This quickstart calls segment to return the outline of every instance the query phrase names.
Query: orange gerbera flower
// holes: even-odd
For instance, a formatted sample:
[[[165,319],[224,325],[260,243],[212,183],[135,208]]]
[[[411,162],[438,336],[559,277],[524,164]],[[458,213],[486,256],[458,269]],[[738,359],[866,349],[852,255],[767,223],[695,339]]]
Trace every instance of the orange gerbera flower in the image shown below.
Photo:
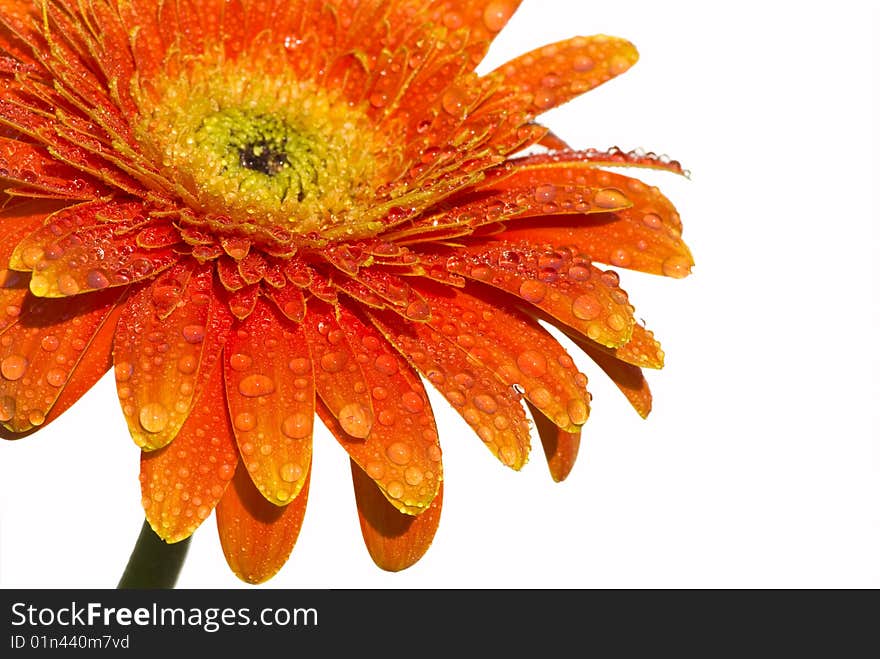
[[[0,260],[0,418],[10,439],[27,434],[55,419],[113,366],[121,408],[142,455],[140,475],[146,519],[169,544],[189,537],[214,509],[227,563],[246,582],[264,582],[283,566],[296,540],[307,504],[315,413],[349,453],[363,537],[374,561],[387,571],[407,568],[425,553],[438,526],[442,493],[441,448],[422,377],[430,381],[503,464],[519,470],[529,454],[530,430],[522,399],[528,403],[554,479],[566,478],[591,404],[586,378],[538,319],[559,327],[612,379],[644,417],[652,401],[641,368],[660,368],[664,355],[651,333],[638,322],[616,275],[598,263],[680,278],[693,265],[675,209],[657,189],[601,166],[642,166],[681,172],[677,163],[648,154],[570,150],[535,118],[627,70],[638,58],[631,43],[607,36],[578,37],[532,51],[481,77],[473,71],[520,2],[516,0],[40,0],[0,2],[0,174],[4,182]]]

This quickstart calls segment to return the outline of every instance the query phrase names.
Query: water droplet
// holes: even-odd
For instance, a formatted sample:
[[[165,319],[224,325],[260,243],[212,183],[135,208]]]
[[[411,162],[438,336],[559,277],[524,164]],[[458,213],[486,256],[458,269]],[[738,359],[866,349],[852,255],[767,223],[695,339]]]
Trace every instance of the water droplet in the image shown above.
[[[587,72],[591,70],[595,67],[595,63],[593,59],[586,55],[577,55],[572,61],[572,68],[578,72]]]
[[[31,292],[38,297],[44,297],[49,292],[50,288],[48,279],[42,274],[36,273],[32,275],[29,285]]]
[[[677,256],[672,256],[663,261],[662,266],[662,272],[667,276],[675,278],[684,278],[690,274],[690,263],[686,258]]]
[[[293,439],[302,439],[308,437],[312,431],[312,418],[304,413],[294,413],[286,418],[282,423],[281,429],[284,435]]]
[[[296,464],[290,463],[286,463],[280,467],[280,475],[282,480],[291,483],[299,480],[303,475],[304,471],[302,467]]]
[[[0,373],[5,379],[13,381],[21,378],[27,369],[28,365],[28,360],[24,357],[20,355],[9,355],[0,362]]]
[[[531,280],[527,280],[522,282],[519,288],[519,295],[525,300],[534,304],[540,303],[544,298],[546,294],[547,288],[543,282]]]
[[[0,397],[0,421],[5,422],[9,421],[14,417],[16,409],[16,400],[11,396],[4,396]]]
[[[581,399],[570,399],[567,405],[567,411],[572,423],[576,425],[582,425],[587,421],[589,412],[586,404]]]
[[[191,344],[195,344],[203,341],[205,334],[205,327],[202,325],[194,324],[185,326],[182,331],[183,336],[186,341]]]
[[[218,469],[218,476],[223,480],[229,480],[233,477],[235,469],[234,465],[228,464],[222,464]]]
[[[502,446],[499,452],[499,457],[504,465],[510,466],[515,464],[517,460],[517,450],[510,446]]]
[[[157,433],[162,431],[167,425],[169,420],[168,413],[164,406],[159,403],[150,403],[143,406],[139,413],[139,423],[144,430],[150,433]]]
[[[624,193],[616,189],[609,188],[600,190],[596,192],[593,201],[594,205],[599,208],[606,209],[615,209],[625,207],[631,203]]]
[[[609,61],[609,70],[612,75],[616,76],[622,74],[630,68],[631,64],[629,59],[621,55],[616,55]]]
[[[599,316],[602,311],[602,307],[596,298],[590,294],[583,294],[575,299],[572,304],[572,312],[575,317],[582,320],[590,320]]]
[[[396,418],[393,412],[387,409],[383,409],[378,413],[377,418],[382,425],[390,427],[395,424]]]
[[[424,476],[423,472],[418,467],[412,466],[404,470],[404,478],[407,484],[411,486],[417,486],[423,482]]]
[[[376,370],[385,375],[392,375],[398,372],[398,364],[396,359],[392,355],[384,354],[376,358],[374,363]]]
[[[187,375],[192,374],[196,370],[198,362],[196,358],[192,355],[184,355],[178,360],[177,367],[180,373]]]
[[[328,352],[321,356],[320,361],[320,365],[323,370],[329,373],[335,373],[340,371],[345,365],[348,360],[348,354],[341,352]]]
[[[67,376],[65,372],[59,369],[50,369],[46,374],[46,381],[51,385],[55,387],[60,387],[66,382]]]
[[[244,411],[236,415],[233,422],[236,429],[247,432],[253,430],[257,424],[257,416],[250,412]]]
[[[405,491],[404,485],[397,481],[392,481],[387,484],[386,489],[387,494],[392,498],[396,499],[400,499],[404,495]]]
[[[360,402],[354,402],[346,405],[341,408],[337,417],[341,427],[348,434],[357,438],[367,438],[372,425],[372,420],[369,413]]]
[[[233,370],[241,372],[250,368],[253,362],[252,358],[248,355],[240,353],[235,353],[230,358],[230,366]]]
[[[394,464],[403,465],[409,463],[412,458],[412,452],[411,448],[407,443],[401,442],[395,442],[386,447],[386,455]]]
[[[528,398],[533,404],[539,408],[547,408],[552,402],[552,397],[549,391],[544,388],[540,387],[528,392]]]
[[[275,389],[275,385],[273,380],[267,376],[260,374],[254,374],[246,377],[239,382],[238,390],[243,396],[250,397],[257,397],[267,395],[273,393]]]
[[[59,339],[53,335],[46,335],[41,341],[41,347],[45,350],[49,352],[55,351],[59,347],[60,343]]]
[[[497,404],[495,400],[492,396],[485,394],[474,396],[473,403],[479,410],[491,415],[497,411]]]
[[[546,358],[540,352],[528,350],[521,353],[517,356],[517,366],[522,373],[530,377],[540,377],[546,373],[547,367]]]
[[[549,203],[555,199],[557,191],[555,186],[551,184],[545,184],[537,187],[534,192],[534,199],[539,203]]]
[[[106,288],[109,286],[110,282],[103,272],[99,270],[90,270],[86,276],[86,283],[89,288],[98,290]]]
[[[648,227],[655,230],[661,229],[663,226],[663,222],[661,217],[654,213],[647,213],[642,217],[642,222]]]
[[[311,361],[307,358],[293,358],[288,365],[289,369],[295,374],[300,375],[304,375],[311,372]]]
[[[424,407],[424,402],[421,396],[419,396],[415,391],[409,391],[401,396],[401,402],[405,409],[412,413],[418,413],[423,411]]]
[[[387,389],[381,386],[375,386],[371,392],[373,397],[378,400],[384,400],[388,397],[388,393]]]
[[[483,13],[483,21],[486,27],[490,32],[497,33],[503,28],[515,10],[515,6],[508,0],[494,0],[487,5]]]
[[[79,284],[73,276],[68,273],[63,273],[58,277],[57,282],[58,291],[65,296],[69,296],[76,295],[80,290]]]
[[[455,117],[459,117],[466,112],[468,103],[468,98],[464,91],[460,88],[452,87],[445,92],[441,100],[443,109],[449,114]]]
[[[29,423],[33,426],[38,426],[42,425],[45,421],[45,414],[42,410],[33,409],[28,412],[28,419]]]
[[[369,461],[366,466],[366,472],[372,479],[376,480],[382,478],[385,472],[385,465],[378,461]]]
[[[624,317],[619,314],[611,314],[606,320],[607,325],[614,331],[622,331],[626,326],[626,321]]]
[[[611,264],[621,267],[627,267],[631,262],[631,256],[629,252],[622,248],[617,248],[611,251],[610,258]]]

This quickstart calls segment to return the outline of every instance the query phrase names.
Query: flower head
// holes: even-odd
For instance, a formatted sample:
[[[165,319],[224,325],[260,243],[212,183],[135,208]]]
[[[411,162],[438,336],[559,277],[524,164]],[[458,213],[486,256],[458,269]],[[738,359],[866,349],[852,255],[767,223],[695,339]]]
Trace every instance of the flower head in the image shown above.
[[[674,206],[656,189],[604,166],[641,166],[680,172],[679,164],[647,154],[571,149],[536,121],[541,114],[625,72],[638,57],[627,41],[605,36],[579,37],[540,48],[480,77],[474,70],[519,3],[515,0],[212,0],[166,3],[149,0],[6,0],[0,6],[0,176],[3,182],[0,251],[0,418],[10,439],[27,434],[54,420],[113,366],[122,411],[141,454],[141,481],[146,519],[167,543],[186,539],[214,509],[227,563],[246,582],[264,582],[284,564],[296,541],[307,504],[315,414],[348,452],[364,540],[375,563],[387,570],[403,570],[424,555],[438,526],[442,497],[441,445],[423,381],[434,385],[499,461],[517,470],[527,461],[531,439],[526,402],[555,480],[568,476],[591,405],[586,378],[539,320],[559,327],[614,381],[641,415],[648,415],[652,399],[641,369],[662,367],[663,354],[652,333],[639,323],[611,265],[680,278],[693,265]]]

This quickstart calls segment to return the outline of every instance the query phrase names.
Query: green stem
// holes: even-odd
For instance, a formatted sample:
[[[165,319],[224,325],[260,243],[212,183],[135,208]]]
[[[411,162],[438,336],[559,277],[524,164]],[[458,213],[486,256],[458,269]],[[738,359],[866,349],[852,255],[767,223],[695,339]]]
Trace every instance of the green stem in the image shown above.
[[[131,556],[117,587],[119,589],[166,589],[174,587],[185,559],[191,538],[170,545],[156,535],[146,520],[145,520]]]

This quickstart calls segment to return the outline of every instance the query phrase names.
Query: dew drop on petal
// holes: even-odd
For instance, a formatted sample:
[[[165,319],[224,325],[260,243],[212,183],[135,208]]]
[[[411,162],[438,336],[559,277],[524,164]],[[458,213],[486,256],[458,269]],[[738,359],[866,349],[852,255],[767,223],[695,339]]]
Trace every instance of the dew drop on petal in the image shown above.
[[[89,288],[98,290],[106,288],[110,285],[110,282],[104,273],[99,270],[90,270],[86,276],[86,282]]]
[[[303,375],[310,372],[311,366],[310,360],[307,358],[294,358],[289,362],[288,367],[294,374]]]
[[[55,351],[59,347],[60,343],[59,339],[53,335],[46,335],[41,341],[41,347],[45,350],[49,352]]]
[[[9,355],[0,362],[0,373],[5,379],[13,381],[21,378],[27,370],[28,364],[28,360],[24,357],[20,355]]]
[[[80,290],[79,284],[73,276],[67,273],[59,275],[57,282],[58,289],[61,294],[65,296],[69,296],[76,295]]]
[[[552,397],[550,393],[547,389],[540,387],[528,392],[529,398],[534,405],[540,408],[548,407],[552,401]]]
[[[503,28],[513,13],[515,8],[509,0],[494,0],[487,5],[483,13],[483,21],[486,27],[490,32],[497,33]]]
[[[367,411],[361,403],[357,402],[353,402],[346,405],[341,408],[338,415],[338,420],[343,430],[348,434],[354,437],[361,438],[365,438],[369,433],[372,424]]]
[[[329,373],[335,373],[340,371],[347,361],[347,354],[340,352],[329,352],[322,355],[320,361],[320,365],[323,370]]]
[[[405,491],[404,485],[397,481],[392,481],[387,484],[386,491],[389,496],[395,499],[400,499],[404,495]]]
[[[199,343],[204,340],[205,332],[205,327],[202,325],[197,325],[188,325],[183,328],[182,333],[184,338],[188,343],[193,344]]]
[[[540,352],[528,350],[521,353],[517,356],[516,362],[519,369],[523,374],[532,377],[539,377],[545,374],[547,369],[546,359]]]
[[[675,278],[684,278],[690,274],[690,264],[687,259],[680,257],[674,256],[664,260],[661,267],[664,274],[667,276]]]
[[[38,297],[43,297],[50,291],[50,285],[48,280],[43,274],[34,274],[31,278],[29,285],[31,292]]]
[[[251,357],[248,355],[240,353],[235,353],[230,358],[230,366],[233,370],[241,372],[246,370],[251,367],[253,361]]]
[[[583,294],[575,299],[572,304],[572,312],[574,316],[582,320],[590,320],[596,318],[601,314],[602,308],[597,299],[592,294]]]
[[[539,203],[548,203],[554,200],[556,196],[556,188],[553,184],[539,185],[535,190],[534,195],[535,200]]]
[[[379,461],[369,461],[366,466],[366,472],[369,477],[375,480],[382,478],[385,472],[385,466]]]
[[[42,425],[45,421],[45,413],[40,410],[34,409],[28,412],[28,420],[31,425],[36,426]]]
[[[386,454],[393,463],[400,465],[404,465],[411,461],[412,453],[410,446],[403,442],[395,442],[386,447]]]
[[[418,486],[424,481],[424,473],[417,467],[411,466],[404,471],[404,478],[408,485],[413,486]]]
[[[191,374],[197,369],[197,359],[192,355],[184,355],[178,360],[177,365],[179,372],[185,375]]]
[[[275,384],[273,380],[267,376],[260,374],[253,374],[242,379],[239,383],[238,390],[243,396],[250,397],[257,397],[271,394],[275,389]]]
[[[412,413],[420,413],[424,408],[424,402],[421,396],[411,390],[401,396],[401,402],[405,409]]]
[[[593,201],[594,205],[603,209],[611,209],[620,208],[628,205],[630,201],[623,192],[612,188],[599,190],[595,195]]]
[[[297,481],[303,476],[303,470],[301,466],[291,463],[286,463],[280,467],[280,475],[282,480],[289,483]]]
[[[584,401],[577,399],[570,399],[567,405],[567,411],[572,423],[576,425],[582,425],[588,420],[588,409]]]
[[[257,418],[253,413],[245,411],[237,414],[233,421],[235,428],[241,431],[249,431],[254,429],[257,424]]]
[[[619,314],[611,314],[606,320],[607,325],[614,331],[622,331],[626,326],[626,321],[624,317]]]
[[[16,400],[11,396],[8,395],[0,397],[0,421],[5,422],[9,421],[14,417],[16,409]]]
[[[312,431],[312,420],[308,415],[301,413],[294,413],[286,418],[282,423],[281,429],[284,435],[293,439],[302,439],[308,437]]]
[[[662,228],[663,224],[662,220],[657,214],[651,213],[647,213],[642,217],[642,222],[648,227],[655,230]]]
[[[547,289],[545,284],[539,281],[527,280],[522,282],[519,289],[519,295],[526,301],[535,304],[540,303],[545,297]]]
[[[617,248],[612,251],[610,257],[611,264],[621,267],[627,267],[631,262],[631,257],[629,252],[622,248]]]
[[[148,432],[153,433],[161,432],[167,425],[169,420],[168,413],[164,406],[159,403],[150,403],[143,406],[139,413],[139,422],[142,428]]]
[[[59,369],[50,369],[46,374],[46,381],[52,386],[57,387],[61,387],[65,383],[67,376],[65,372]]]

